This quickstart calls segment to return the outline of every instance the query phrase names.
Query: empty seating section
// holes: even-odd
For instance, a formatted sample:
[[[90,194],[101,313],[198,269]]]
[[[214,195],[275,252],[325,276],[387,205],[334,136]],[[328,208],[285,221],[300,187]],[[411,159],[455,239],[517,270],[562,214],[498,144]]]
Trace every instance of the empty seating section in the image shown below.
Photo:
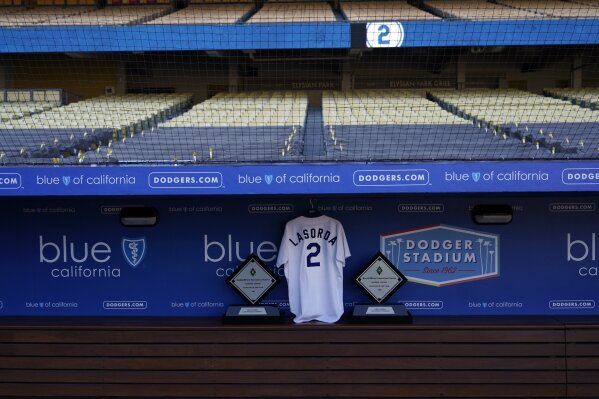
[[[50,90],[40,89],[38,90],[8,90],[0,91],[0,122],[6,122],[14,119],[18,119],[38,113],[46,111],[60,105],[61,103],[61,90]]]
[[[307,97],[303,92],[251,92],[249,93],[229,94],[221,93],[210,99],[195,106],[186,113],[160,125],[158,129],[151,130],[124,142],[115,142],[106,154],[110,159],[121,163],[158,162],[176,163],[197,162],[240,162],[285,161],[298,160],[301,155],[303,143],[302,135],[306,117]]]
[[[148,5],[144,6],[108,6],[102,9],[97,9],[93,7],[79,6],[62,7],[54,6],[42,6],[31,9],[19,9],[9,13],[0,13],[0,26],[11,27],[43,25],[54,26],[85,25],[129,25],[142,23],[151,19],[159,17],[168,13],[171,9],[169,5]]]
[[[246,14],[253,10],[253,4],[193,4],[181,10],[147,22],[150,24],[206,24],[215,23],[219,24],[240,22]]]
[[[401,21],[410,20],[438,19],[438,17],[409,4],[405,1],[380,1],[358,2],[346,2],[342,2],[342,10],[349,21],[370,21],[383,20],[381,21],[397,20]]]
[[[161,127],[246,127],[269,126],[302,126],[305,120],[307,104],[307,98],[304,92],[275,92],[263,91],[265,92],[250,92],[233,94],[225,93],[220,93],[208,100],[195,106],[183,115],[162,124]]]
[[[7,122],[13,119],[18,119],[52,109],[56,104],[49,102],[26,102],[6,102],[0,103],[0,122]]]
[[[0,26],[5,27],[12,27],[42,25],[57,25],[68,24],[64,21],[70,17],[75,17],[82,14],[91,12],[95,9],[93,7],[79,6],[68,7],[50,6],[41,6],[30,9],[14,8],[12,12],[2,12],[0,15]]]
[[[560,88],[544,89],[544,93],[545,95],[564,100],[580,106],[584,108],[589,108],[594,110],[598,109],[599,99],[599,88],[595,87],[590,88],[578,89],[568,89]]]
[[[188,94],[148,94],[99,97],[62,106],[55,102],[0,102],[0,164],[79,163],[173,163],[319,161],[386,161],[599,158],[599,113],[593,106],[599,98],[599,89],[545,89],[546,96],[511,89],[441,89],[428,91],[426,99],[422,92],[406,90],[376,90],[324,91],[321,108],[308,105],[307,93],[297,91],[221,93],[189,109],[192,96]],[[4,99],[26,97],[26,91],[5,93]]]
[[[589,6],[595,7],[599,7],[599,0],[570,0],[571,3],[579,4]]]
[[[484,0],[424,0],[424,5],[436,13],[446,18],[452,18],[472,20],[489,20],[522,19],[535,19],[544,18],[544,16],[527,10],[513,8]]]
[[[325,2],[293,2],[285,3],[269,2],[264,4],[262,8],[247,21],[250,23],[274,23],[297,22],[333,22],[338,20],[333,12],[331,6]]]
[[[98,158],[91,150],[99,151],[103,147],[109,148],[114,140],[129,137],[156,126],[159,122],[175,116],[188,108],[192,96],[188,94],[141,94],[139,95],[107,96],[98,97],[55,108],[42,113],[0,123],[0,162],[5,163],[55,163],[80,162],[85,158]]]
[[[97,9],[87,13],[83,13],[73,16],[64,19],[61,24],[68,25],[130,25],[139,24],[164,15],[170,12],[171,8],[167,5],[154,5],[132,6],[122,5],[124,6],[108,6],[102,9]]]
[[[415,92],[388,90],[366,90],[349,92],[325,92],[323,98],[323,109],[325,125],[326,158],[332,160],[445,160],[458,159],[462,160],[481,159],[530,158],[540,156],[537,150],[519,143],[504,140],[445,110]]]
[[[42,25],[54,26],[69,25],[133,25],[146,23],[153,24],[221,24],[246,22],[253,23],[331,22],[346,19],[353,22],[360,21],[393,20],[433,20],[441,18],[479,20],[580,18],[599,18],[599,0],[424,0],[418,3],[406,0],[350,1],[340,1],[335,12],[330,2],[271,0],[266,2],[254,13],[256,3],[252,1],[222,0],[192,0],[184,9],[174,10],[167,0],[109,0],[106,7],[99,9],[93,6],[92,0],[68,0],[66,8],[61,0],[38,1],[37,6],[31,9],[20,8],[13,0],[8,0],[8,5],[0,8],[0,27],[14,27]]]
[[[325,125],[376,125],[419,124],[468,124],[463,119],[443,110],[436,104],[428,100],[415,92],[404,90],[356,90],[348,92],[328,91],[323,94],[323,113]]]
[[[505,139],[531,145],[539,149],[545,149],[557,157],[580,158],[599,158],[599,136],[597,132],[599,125],[599,112],[576,106],[561,100],[512,89],[469,89],[467,90],[438,90],[429,92],[429,97],[440,104],[445,109],[471,121],[479,127]]]
[[[530,11],[547,17],[570,18],[597,18],[599,15],[599,9],[596,7],[575,3],[566,2],[561,0],[497,0],[497,3],[511,7],[516,9]]]

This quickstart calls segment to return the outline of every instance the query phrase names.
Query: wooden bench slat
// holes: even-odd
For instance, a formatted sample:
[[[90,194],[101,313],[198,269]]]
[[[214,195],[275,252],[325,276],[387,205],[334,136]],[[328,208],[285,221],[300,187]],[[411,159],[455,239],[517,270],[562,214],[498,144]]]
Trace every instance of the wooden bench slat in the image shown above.
[[[463,330],[449,329],[441,334],[437,331],[398,329],[392,335],[387,331],[370,330],[340,331],[302,329],[277,331],[248,331],[242,334],[237,331],[223,331],[216,333],[204,330],[190,331],[156,331],[152,330],[128,331],[95,331],[83,330],[79,331],[61,330],[36,331],[32,330],[0,330],[0,342],[19,343],[35,342],[42,343],[91,343],[100,342],[123,343],[161,343],[174,342],[191,344],[198,343],[238,343],[257,342],[268,343],[272,342],[285,343],[354,343],[358,344],[366,342],[387,343],[399,342],[406,343],[418,342],[427,343],[453,342],[458,343],[479,342],[508,343],[563,342],[563,334],[558,330],[476,330]]]
[[[568,383],[568,398],[586,398],[595,399],[599,398],[599,384],[586,384]]]
[[[566,343],[566,352],[567,356],[599,356],[599,343],[595,344],[589,343]]]
[[[426,343],[390,343],[332,344],[316,343],[312,344],[298,343],[293,345],[273,343],[267,345],[253,344],[177,344],[170,343],[144,344],[117,344],[107,343],[71,344],[44,344],[28,343],[0,344],[0,356],[146,356],[150,357],[163,356],[219,356],[223,357],[252,356],[294,356],[298,357],[359,356],[366,357],[389,356],[470,356],[475,357],[500,356],[564,356],[564,345],[557,343],[536,343],[532,344],[520,343],[488,343],[482,344],[474,343],[441,343],[433,345]]]
[[[187,384],[242,384],[247,385],[264,384],[336,383],[341,384],[350,383],[365,384],[410,383],[432,384],[439,383],[471,384],[482,383],[526,383],[534,385],[548,383],[565,383],[565,373],[557,371],[539,371],[519,370],[515,372],[507,370],[490,370],[486,371],[474,370],[459,371],[437,370],[379,370],[370,372],[347,370],[291,370],[277,371],[273,370],[259,371],[238,370],[170,371],[79,370],[78,370],[3,370],[0,376],[0,382],[71,383],[147,383],[164,384],[168,383]],[[589,382],[585,380],[572,382]]]
[[[567,379],[569,383],[578,384],[595,384],[599,385],[599,370],[573,370],[567,371]]]
[[[225,397],[229,398],[264,397],[357,397],[417,398],[445,397],[478,398],[483,397],[502,398],[521,397],[532,398],[564,398],[566,394],[565,386],[558,384],[541,384],[537,385],[519,384],[474,384],[470,385],[448,384],[390,384],[373,386],[354,384],[314,384],[256,385],[250,390],[242,385],[202,385],[180,384],[112,384],[99,385],[95,384],[76,384],[61,386],[50,384],[0,384],[0,395],[23,396],[75,396],[79,397],[102,396],[157,397]]]
[[[594,343],[599,344],[599,325],[595,328],[577,329],[570,328],[566,330],[566,342],[587,343]]]
[[[103,357],[6,357],[0,357],[0,369],[61,370],[221,370],[235,369],[240,370],[365,370],[407,370],[430,369],[459,370],[470,369],[489,370],[565,370],[565,360],[555,357],[489,357],[481,360],[480,357],[313,357],[298,358],[294,357],[231,357],[227,358],[215,357]],[[591,363],[580,363],[580,368],[599,365],[599,358]]]
[[[595,370],[599,373],[599,357],[571,357],[567,359],[567,363],[568,369],[573,370]],[[598,381],[599,379],[599,374],[598,375]]]

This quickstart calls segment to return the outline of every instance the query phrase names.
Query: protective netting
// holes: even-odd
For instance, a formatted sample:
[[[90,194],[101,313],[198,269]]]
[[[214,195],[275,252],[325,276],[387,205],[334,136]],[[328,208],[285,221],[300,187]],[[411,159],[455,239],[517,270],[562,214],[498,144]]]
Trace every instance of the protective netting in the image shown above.
[[[36,0],[2,0],[0,10],[0,165],[132,164],[379,161],[582,159],[599,158],[599,40],[599,0],[548,0],[298,1]]]

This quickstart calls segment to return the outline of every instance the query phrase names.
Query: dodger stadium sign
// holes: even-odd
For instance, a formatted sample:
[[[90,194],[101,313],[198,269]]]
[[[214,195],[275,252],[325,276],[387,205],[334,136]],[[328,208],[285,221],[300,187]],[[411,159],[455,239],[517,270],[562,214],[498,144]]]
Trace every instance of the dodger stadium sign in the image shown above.
[[[499,239],[497,235],[443,225],[434,225],[400,231],[381,235],[381,250],[406,277],[408,281],[441,287],[448,285],[473,281],[499,276]]]

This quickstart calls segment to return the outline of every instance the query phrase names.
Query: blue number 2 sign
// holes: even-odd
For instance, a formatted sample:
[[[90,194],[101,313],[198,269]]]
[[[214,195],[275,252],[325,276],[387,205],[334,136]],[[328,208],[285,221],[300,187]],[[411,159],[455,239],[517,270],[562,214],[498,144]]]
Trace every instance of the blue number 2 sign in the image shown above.
[[[380,25],[378,28],[379,33],[378,38],[378,44],[381,45],[387,45],[391,42],[388,38],[390,34],[390,30],[389,25]]]
[[[367,47],[374,48],[381,47],[385,48],[390,47],[400,47],[404,40],[404,30],[402,24],[398,22],[376,22],[376,23],[367,23],[366,41]]]

